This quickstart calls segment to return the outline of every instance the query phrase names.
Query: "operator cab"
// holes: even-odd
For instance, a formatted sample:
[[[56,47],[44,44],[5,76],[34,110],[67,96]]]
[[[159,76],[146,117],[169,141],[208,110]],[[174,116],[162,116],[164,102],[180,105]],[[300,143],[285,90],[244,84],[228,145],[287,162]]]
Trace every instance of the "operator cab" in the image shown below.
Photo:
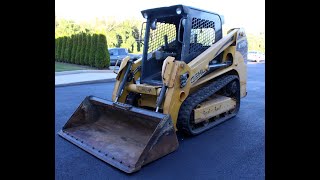
[[[142,60],[141,75],[140,83],[144,83],[152,85],[161,86],[162,84],[161,73],[163,62],[168,56],[175,57],[176,60],[181,60],[188,63],[207,49],[213,44],[222,38],[222,30],[223,18],[218,14],[191,7],[182,5],[176,5],[172,6],[145,10],[141,12],[146,21],[144,40],[144,44]],[[215,60],[215,62],[219,62],[221,58],[220,54]]]

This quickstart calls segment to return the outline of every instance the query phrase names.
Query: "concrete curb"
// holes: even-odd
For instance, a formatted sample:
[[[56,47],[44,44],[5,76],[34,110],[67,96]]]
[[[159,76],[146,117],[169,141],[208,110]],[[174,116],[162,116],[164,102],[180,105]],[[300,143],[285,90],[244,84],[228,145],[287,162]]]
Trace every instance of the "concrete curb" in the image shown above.
[[[55,76],[65,75],[72,74],[87,73],[113,73],[113,70],[75,70],[73,71],[69,71],[55,72]]]
[[[110,78],[108,79],[103,79],[93,80],[78,82],[74,82],[62,84],[58,84],[54,86],[56,87],[62,87],[69,86],[78,85],[89,84],[98,83],[113,82],[117,79],[115,78]]]

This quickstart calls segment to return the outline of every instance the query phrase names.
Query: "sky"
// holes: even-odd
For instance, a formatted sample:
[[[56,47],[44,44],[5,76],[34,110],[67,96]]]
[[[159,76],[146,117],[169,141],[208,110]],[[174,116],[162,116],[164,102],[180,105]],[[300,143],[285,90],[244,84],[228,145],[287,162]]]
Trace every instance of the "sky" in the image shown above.
[[[97,17],[108,17],[112,16],[120,19],[124,19],[134,17],[143,19],[141,14],[141,10],[172,5],[181,4],[191,6],[224,15],[225,21],[225,26],[232,28],[233,27],[243,27],[248,32],[265,32],[265,0],[55,0],[55,9],[56,17],[70,19],[77,21],[89,21]]]

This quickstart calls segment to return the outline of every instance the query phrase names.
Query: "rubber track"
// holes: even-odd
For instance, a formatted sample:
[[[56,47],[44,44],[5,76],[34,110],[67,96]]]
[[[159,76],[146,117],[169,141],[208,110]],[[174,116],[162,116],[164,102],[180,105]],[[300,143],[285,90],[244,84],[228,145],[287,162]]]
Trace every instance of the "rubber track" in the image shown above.
[[[189,127],[189,121],[191,114],[193,110],[196,106],[221,89],[233,80],[238,79],[238,76],[234,75],[226,75],[203,87],[187,97],[185,101],[182,104],[179,111],[177,123],[177,128],[185,133],[189,135],[196,135],[201,133],[213,127],[214,125],[212,126],[208,125],[208,127],[199,132],[191,132],[190,128]]]

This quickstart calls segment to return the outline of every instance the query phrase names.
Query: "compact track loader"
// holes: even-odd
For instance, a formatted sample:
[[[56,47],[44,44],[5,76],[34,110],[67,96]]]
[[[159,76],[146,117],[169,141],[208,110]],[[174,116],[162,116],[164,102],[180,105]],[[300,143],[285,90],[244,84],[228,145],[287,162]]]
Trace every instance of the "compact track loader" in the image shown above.
[[[235,116],[240,108],[240,98],[246,96],[246,70],[247,42],[245,33],[242,28],[230,29],[224,38],[222,34],[223,17],[218,14],[182,5],[174,6],[143,10],[142,14],[146,21],[142,26],[144,34],[142,59],[133,60],[128,57],[123,59],[118,70],[111,101],[92,96],[86,97],[58,134],[64,138],[102,160],[128,173],[136,172],[144,165],[168,154],[176,150],[179,145],[175,131],[190,135],[197,135]]]

